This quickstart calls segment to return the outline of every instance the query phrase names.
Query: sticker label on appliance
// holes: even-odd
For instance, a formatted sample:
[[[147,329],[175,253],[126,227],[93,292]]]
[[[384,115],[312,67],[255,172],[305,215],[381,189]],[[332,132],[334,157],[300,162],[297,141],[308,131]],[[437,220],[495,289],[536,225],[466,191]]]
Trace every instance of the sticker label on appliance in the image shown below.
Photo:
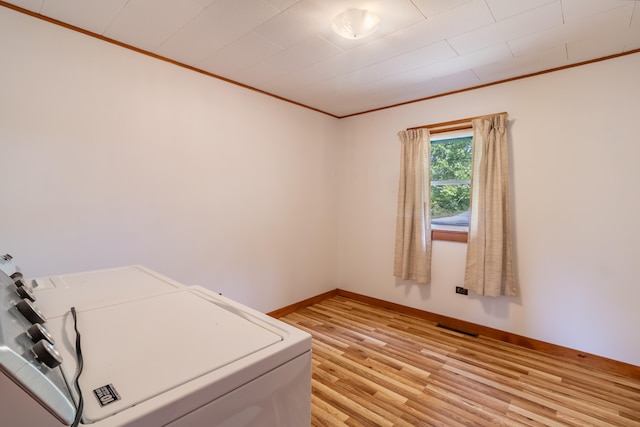
[[[93,390],[93,391],[99,402],[101,406],[104,406],[114,402],[121,399],[120,397],[111,383],[107,385],[103,386]]]

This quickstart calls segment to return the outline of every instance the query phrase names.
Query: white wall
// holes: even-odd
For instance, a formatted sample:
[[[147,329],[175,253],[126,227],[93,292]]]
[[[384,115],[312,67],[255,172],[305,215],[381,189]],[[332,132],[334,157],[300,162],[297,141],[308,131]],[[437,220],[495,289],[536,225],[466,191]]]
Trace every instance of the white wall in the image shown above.
[[[640,366],[640,309],[640,263],[636,246],[640,236],[640,200],[637,188],[640,179],[638,131],[640,53],[611,60],[342,120],[341,183],[339,198],[339,287],[344,289],[622,361]],[[399,160],[399,145],[396,133],[404,128],[504,111],[509,112],[515,240],[520,296],[516,298],[494,298],[456,295],[455,286],[462,285],[466,243],[434,242],[432,284],[425,286],[394,279],[392,267]]]
[[[0,200],[0,251],[12,254],[27,276],[38,276],[140,263],[185,283],[204,285],[263,311],[276,309],[335,288],[336,197],[336,119],[186,70],[0,7],[0,91]]]

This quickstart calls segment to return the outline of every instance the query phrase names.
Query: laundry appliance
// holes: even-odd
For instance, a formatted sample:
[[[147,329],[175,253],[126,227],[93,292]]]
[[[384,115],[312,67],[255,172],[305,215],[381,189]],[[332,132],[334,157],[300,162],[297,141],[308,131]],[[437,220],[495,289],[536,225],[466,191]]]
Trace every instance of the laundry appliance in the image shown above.
[[[142,266],[132,266],[38,278],[26,278],[9,255],[0,256],[0,424],[9,427],[55,427],[75,425],[102,427],[182,427],[205,426],[230,427],[302,427],[310,425],[311,388],[311,338],[309,334],[200,286],[186,286]]]

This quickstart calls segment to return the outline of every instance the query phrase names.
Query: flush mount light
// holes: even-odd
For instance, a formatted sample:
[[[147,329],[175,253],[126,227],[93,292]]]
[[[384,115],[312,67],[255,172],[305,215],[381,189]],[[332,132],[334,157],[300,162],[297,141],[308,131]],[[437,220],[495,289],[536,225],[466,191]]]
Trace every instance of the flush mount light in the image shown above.
[[[334,32],[343,37],[349,39],[358,39],[363,38],[373,33],[377,28],[380,21],[379,17],[371,12],[366,10],[354,9],[349,9],[333,18],[332,27]]]

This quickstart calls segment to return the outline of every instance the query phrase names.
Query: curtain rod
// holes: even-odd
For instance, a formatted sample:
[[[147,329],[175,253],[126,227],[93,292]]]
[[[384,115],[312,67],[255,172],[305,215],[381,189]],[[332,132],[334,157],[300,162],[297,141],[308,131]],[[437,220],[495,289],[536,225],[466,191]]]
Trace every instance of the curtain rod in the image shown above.
[[[456,120],[454,121],[444,122],[426,125],[408,128],[407,130],[423,129],[424,128],[429,129],[431,133],[439,133],[467,129],[471,129],[471,121],[475,119],[479,119],[489,117],[496,115],[509,114],[505,112],[504,112],[479,116]]]

